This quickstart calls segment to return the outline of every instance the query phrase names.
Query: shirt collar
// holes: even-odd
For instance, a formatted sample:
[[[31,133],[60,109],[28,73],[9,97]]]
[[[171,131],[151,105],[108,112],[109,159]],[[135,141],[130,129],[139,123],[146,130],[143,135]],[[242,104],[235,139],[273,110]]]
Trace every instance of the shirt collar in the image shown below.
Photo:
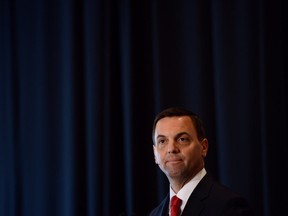
[[[194,190],[197,185],[200,181],[205,175],[207,173],[204,167],[202,170],[201,170],[188,182],[179,190],[177,194],[176,195],[170,184],[170,200],[175,195],[181,199],[182,201],[181,208],[182,212],[191,194]]]

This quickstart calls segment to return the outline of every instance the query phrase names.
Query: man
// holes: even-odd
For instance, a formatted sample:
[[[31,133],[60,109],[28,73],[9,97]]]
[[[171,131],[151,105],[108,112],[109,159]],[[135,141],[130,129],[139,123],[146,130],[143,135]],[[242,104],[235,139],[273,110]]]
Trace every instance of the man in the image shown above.
[[[250,216],[254,215],[253,211],[245,199],[219,183],[205,170],[205,160],[208,150],[208,141],[205,134],[205,130],[201,119],[191,111],[180,108],[175,108],[171,107],[163,111],[156,116],[153,126],[153,146],[155,162],[168,178],[170,185],[170,192],[162,202],[155,209],[150,212],[150,216],[165,216],[169,215],[178,216],[178,215],[185,216],[236,216]],[[174,210],[175,206],[171,207],[171,201],[172,197],[176,199],[175,203],[179,203],[179,209]]]

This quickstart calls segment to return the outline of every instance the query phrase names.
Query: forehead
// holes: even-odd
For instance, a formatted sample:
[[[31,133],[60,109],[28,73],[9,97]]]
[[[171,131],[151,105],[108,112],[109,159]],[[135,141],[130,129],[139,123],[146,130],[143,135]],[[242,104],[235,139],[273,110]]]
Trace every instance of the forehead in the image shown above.
[[[159,135],[163,135],[173,133],[186,132],[193,133],[191,134],[195,133],[195,129],[192,121],[190,117],[188,116],[179,116],[181,117],[175,116],[177,117],[166,117],[159,120],[156,125],[155,130],[155,136]]]

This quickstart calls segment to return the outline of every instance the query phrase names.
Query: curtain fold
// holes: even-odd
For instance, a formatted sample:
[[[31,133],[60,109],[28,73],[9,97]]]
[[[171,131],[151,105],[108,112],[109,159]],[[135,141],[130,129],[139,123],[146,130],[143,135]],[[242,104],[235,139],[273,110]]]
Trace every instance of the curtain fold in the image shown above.
[[[191,109],[202,117],[207,128],[209,150],[206,167],[222,182],[247,198],[257,210],[258,215],[273,216],[286,214],[287,177],[282,174],[288,169],[287,154],[288,150],[287,135],[287,66],[285,53],[287,49],[287,4],[285,0],[273,1],[202,1],[198,0],[177,2],[157,1],[104,1],[100,0],[66,1],[29,0],[24,2],[17,0],[2,0],[0,4],[0,216],[44,216],[145,215],[167,195],[169,183],[154,161],[151,133],[154,116],[161,110],[170,106],[181,106]]]

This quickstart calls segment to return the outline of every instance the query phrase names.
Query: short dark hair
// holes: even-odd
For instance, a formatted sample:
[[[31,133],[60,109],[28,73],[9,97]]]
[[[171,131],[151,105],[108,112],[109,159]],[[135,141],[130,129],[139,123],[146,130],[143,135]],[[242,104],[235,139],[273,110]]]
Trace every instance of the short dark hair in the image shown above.
[[[206,134],[204,124],[200,117],[198,115],[191,111],[184,108],[178,107],[171,107],[162,111],[155,117],[153,125],[152,134],[152,139],[154,144],[154,138],[156,125],[159,120],[166,117],[184,116],[188,116],[190,117],[195,128],[196,129],[197,137],[200,141],[206,138]]]

